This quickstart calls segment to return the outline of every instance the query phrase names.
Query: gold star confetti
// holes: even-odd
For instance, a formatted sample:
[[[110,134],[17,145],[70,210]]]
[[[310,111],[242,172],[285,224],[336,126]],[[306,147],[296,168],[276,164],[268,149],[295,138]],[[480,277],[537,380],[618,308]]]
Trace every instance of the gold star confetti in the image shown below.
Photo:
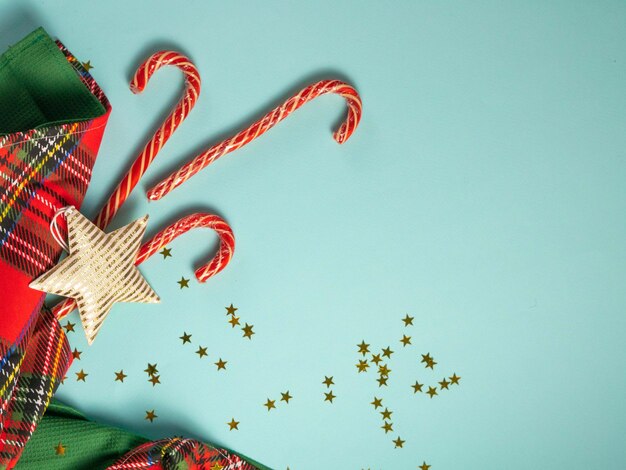
[[[418,467],[421,470],[429,470],[431,466],[432,465],[429,465],[424,462],[423,463],[422,465]]]
[[[433,396],[438,395],[436,388],[429,386],[429,390],[426,393],[431,396],[430,397],[432,400]]]
[[[356,344],[359,349],[359,351],[358,352],[365,356],[368,352],[369,354],[369,344],[366,344],[363,340],[360,344]]]
[[[248,339],[252,339],[252,335],[256,334],[253,331],[253,325],[249,325],[246,323],[242,330],[244,332],[243,337],[247,337]]]
[[[385,435],[386,434],[393,431],[392,423],[385,421],[384,420],[384,424],[380,427],[385,431]]]
[[[406,440],[403,440],[398,436],[396,440],[392,441],[395,445],[395,448],[402,448],[405,441]]]
[[[236,430],[238,430],[238,426],[240,422],[236,421],[233,417],[230,422],[227,423],[229,427],[229,431]]]
[[[190,343],[192,335],[188,334],[185,331],[181,337],[178,337],[182,340],[182,344]]]
[[[421,363],[425,363],[427,364],[433,360],[433,359],[428,352],[427,354],[423,354],[421,355],[422,357]]]
[[[445,389],[448,389],[450,382],[449,382],[444,378],[443,380],[439,382],[441,391],[442,390]]]
[[[217,367],[218,372],[219,370],[224,369],[225,371],[226,367],[227,361],[223,361],[221,358],[216,362],[214,363]]]
[[[199,346],[198,350],[195,353],[199,355],[200,359],[201,358],[205,356],[208,356],[207,351],[207,349],[208,348]]]
[[[163,257],[163,259],[166,259],[168,257],[172,257],[171,253],[171,249],[165,247],[159,252]]]
[[[240,318],[234,315],[231,315],[228,321],[231,324],[232,328],[236,328],[234,327],[240,325],[239,318],[240,320]]]
[[[231,303],[229,307],[225,307],[227,311],[227,315],[234,315],[238,308],[234,307],[232,303]]]
[[[391,356],[393,353],[393,351],[388,347],[381,350],[383,351],[382,354],[384,357],[391,358]]]
[[[433,360],[432,360],[424,367],[429,368],[430,368],[434,370],[434,366],[438,363]]]
[[[77,376],[77,381],[81,381],[85,382],[87,380],[85,380],[88,375],[87,372],[86,374],[82,368],[80,371],[75,373]]]
[[[154,365],[149,363],[148,364],[147,369],[143,370],[149,375],[153,375],[158,373],[157,366],[156,362]]]
[[[152,410],[146,411],[146,414],[145,419],[150,421],[152,423],[154,420],[155,419],[159,417],[155,414],[155,410],[154,409]]]
[[[327,377],[329,376],[325,376],[325,380],[322,383],[328,387],[326,388],[330,388],[331,385],[334,385],[333,378],[333,376]]]
[[[63,327],[66,331],[66,333],[72,332],[76,331],[74,329],[75,323],[72,323],[68,320],[64,326]]]
[[[267,407],[268,413],[271,409],[276,408],[275,404],[275,400],[271,400],[268,398],[266,402],[263,406]]]
[[[359,360],[359,363],[357,364],[356,365],[357,368],[359,373],[363,372],[367,372],[366,371],[369,366],[369,365],[366,360]]]
[[[400,339],[400,341],[403,345],[403,347],[407,347],[406,346],[411,344],[411,337],[409,336],[403,335],[402,339]]]
[[[386,386],[387,386],[387,383],[388,377],[382,376],[380,376],[377,380],[379,384],[379,387]]]
[[[64,456],[66,451],[66,446],[62,445],[62,444],[60,441],[59,444],[55,447],[55,451],[56,455],[60,456]]]
[[[422,392],[422,390],[423,384],[420,384],[417,380],[414,385],[412,385],[413,390],[414,388],[414,393],[421,392]]]
[[[77,350],[75,347],[72,353],[73,359],[78,360],[80,360],[82,352]]]
[[[285,401],[288,405],[290,399],[294,398],[289,394],[289,391],[287,391],[284,393],[281,392],[281,401]]]
[[[116,379],[114,380],[117,381],[124,382],[124,380],[127,376],[128,375],[124,374],[123,370],[118,371],[120,372],[115,372]]]
[[[223,470],[224,467],[218,462],[217,462],[209,469],[212,470]]]
[[[90,61],[86,61],[88,62],[82,62],[82,65],[85,70],[85,71],[89,73],[94,67],[92,66]]]
[[[391,371],[386,364],[383,364],[379,366],[379,373],[381,376],[388,377]]]
[[[388,408],[385,408],[385,410],[380,412],[381,415],[383,420],[391,420],[392,411],[388,410]]]
[[[454,373],[453,376],[449,377],[451,382],[451,384],[455,385],[459,385],[459,380],[460,382],[461,377],[456,375],[456,373]]]
[[[374,399],[372,403],[371,404],[375,407],[373,408],[377,409],[382,406],[382,399],[380,399],[376,397],[374,397]]]
[[[375,364],[378,365],[382,360],[381,355],[379,354],[374,355],[373,353],[371,361]]]
[[[324,402],[325,401],[329,401],[331,403],[332,403],[334,398],[336,398],[331,389],[328,393],[324,392],[325,398]]]
[[[412,317],[407,314],[403,320],[402,321],[404,322],[405,326],[412,326],[413,324],[414,317]]]
[[[148,381],[152,383],[153,387],[161,383],[160,380],[160,375],[155,375],[148,379]]]
[[[189,284],[189,279],[187,279],[183,277],[181,277],[181,280],[176,282],[180,285],[180,289],[187,288],[189,288],[188,282]]]

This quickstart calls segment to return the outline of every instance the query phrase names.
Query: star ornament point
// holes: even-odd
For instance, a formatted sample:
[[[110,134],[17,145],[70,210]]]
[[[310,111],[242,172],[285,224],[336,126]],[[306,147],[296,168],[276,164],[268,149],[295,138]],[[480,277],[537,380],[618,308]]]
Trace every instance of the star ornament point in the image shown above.
[[[69,255],[50,270],[31,282],[30,287],[41,291],[75,299],[88,342],[91,345],[113,305],[118,302],[158,303],[160,299],[149,285],[137,268],[135,262],[147,224],[147,215],[110,233],[105,233],[74,208],[70,208],[65,212],[68,232]]]

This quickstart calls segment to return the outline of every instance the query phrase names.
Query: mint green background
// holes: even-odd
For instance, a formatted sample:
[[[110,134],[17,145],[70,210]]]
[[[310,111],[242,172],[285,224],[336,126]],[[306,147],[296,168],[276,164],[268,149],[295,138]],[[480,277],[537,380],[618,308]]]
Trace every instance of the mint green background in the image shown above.
[[[229,267],[210,282],[181,291],[175,282],[215,249],[215,237],[208,231],[193,233],[172,244],[174,258],[149,260],[141,268],[163,300],[159,305],[117,305],[92,348],[87,348],[81,332],[70,335],[73,346],[85,351],[58,396],[95,418],[153,436],[185,433],[232,447],[278,469],[414,469],[425,460],[435,469],[626,469],[625,351],[626,199],[626,3],[622,1],[347,1],[112,1],[101,2],[4,0],[0,6],[1,46],[9,45],[40,24],[64,41],[77,56],[96,65],[93,73],[115,106],[83,211],[92,217],[159,119],[179,95],[182,80],[177,70],[160,70],[141,97],[132,95],[126,83],[140,60],[159,48],[178,48],[191,55],[202,73],[204,88],[199,104],[165,149],[113,224],[115,228],[149,212],[151,234],[180,215],[197,210],[215,211],[228,219],[237,236],[237,254]],[[219,161],[160,202],[147,203],[143,191],[197,151],[251,121],[302,85],[324,77],[341,77],[356,85],[364,100],[364,116],[360,128],[345,146],[336,145],[330,131],[345,109],[339,97],[321,97],[252,145]],[[377,349],[389,345],[395,350],[389,387],[379,391],[373,373],[356,374],[356,344],[363,339]],[[457,371],[462,385],[431,400],[409,389],[416,379],[429,384]],[[224,307],[232,302],[257,333],[249,343],[226,323]],[[385,435],[369,401],[380,395],[393,412],[394,433]],[[411,348],[400,348],[405,313],[416,316]],[[268,414],[261,404],[288,389],[295,399]],[[152,388],[143,371],[147,362],[158,363],[162,385]],[[335,404],[323,402],[323,375],[335,376]],[[438,362],[434,372],[424,369],[417,358],[429,351]],[[160,418],[152,425],[143,419],[144,410],[155,408]],[[201,361],[193,352],[199,344],[208,346],[210,357]],[[73,372],[83,367],[89,374],[86,383],[75,383]],[[218,373],[213,364],[220,356],[228,361],[228,371]],[[123,385],[112,381],[120,367],[130,376]],[[182,331],[192,332],[194,345],[180,346]],[[234,417],[241,422],[239,432],[229,432],[225,423]],[[397,434],[407,441],[403,449],[392,448]]]

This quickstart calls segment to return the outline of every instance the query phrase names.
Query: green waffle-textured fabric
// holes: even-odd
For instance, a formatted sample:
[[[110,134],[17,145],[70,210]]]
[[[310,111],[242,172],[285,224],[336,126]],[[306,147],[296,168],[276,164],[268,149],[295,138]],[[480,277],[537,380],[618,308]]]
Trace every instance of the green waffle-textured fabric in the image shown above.
[[[85,86],[56,44],[43,29],[39,28],[4,53],[0,58],[0,135],[31,130],[39,127],[91,119],[105,114],[105,109],[99,100]]]

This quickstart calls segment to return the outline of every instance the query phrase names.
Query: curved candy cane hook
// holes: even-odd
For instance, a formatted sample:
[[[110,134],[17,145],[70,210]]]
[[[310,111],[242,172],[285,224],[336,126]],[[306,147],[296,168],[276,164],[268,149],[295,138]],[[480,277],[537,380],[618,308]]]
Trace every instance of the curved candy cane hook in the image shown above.
[[[205,282],[211,277],[223,270],[231,260],[235,250],[235,238],[232,229],[221,217],[212,214],[196,213],[184,217],[159,232],[141,246],[134,265],[139,265],[182,234],[196,228],[209,228],[215,231],[219,237],[220,243],[217,253],[209,262],[196,269],[195,275],[199,282]],[[76,308],[76,303],[73,298],[68,298],[54,306],[52,310],[54,314],[59,320],[71,312]]]
[[[132,93],[141,93],[154,73],[163,66],[177,66],[183,72],[185,79],[185,92],[183,97],[178,103],[138,156],[129,170],[112,194],[96,218],[94,222],[101,229],[105,228],[125,201],[156,156],[177,128],[186,118],[196,102],[201,90],[201,80],[197,69],[190,59],[179,53],[171,51],[161,51],[152,55],[140,65],[131,82],[130,86]]]
[[[206,150],[148,191],[147,195],[150,200],[158,200],[183,183],[204,168],[220,157],[237,149],[247,144],[261,135],[306,103],[324,94],[331,93],[338,94],[345,98],[348,106],[348,114],[346,119],[334,134],[334,138],[340,145],[348,140],[358,125],[361,117],[362,103],[357,91],[351,86],[339,80],[323,80],[307,87],[281,105],[270,112],[246,129]]]

